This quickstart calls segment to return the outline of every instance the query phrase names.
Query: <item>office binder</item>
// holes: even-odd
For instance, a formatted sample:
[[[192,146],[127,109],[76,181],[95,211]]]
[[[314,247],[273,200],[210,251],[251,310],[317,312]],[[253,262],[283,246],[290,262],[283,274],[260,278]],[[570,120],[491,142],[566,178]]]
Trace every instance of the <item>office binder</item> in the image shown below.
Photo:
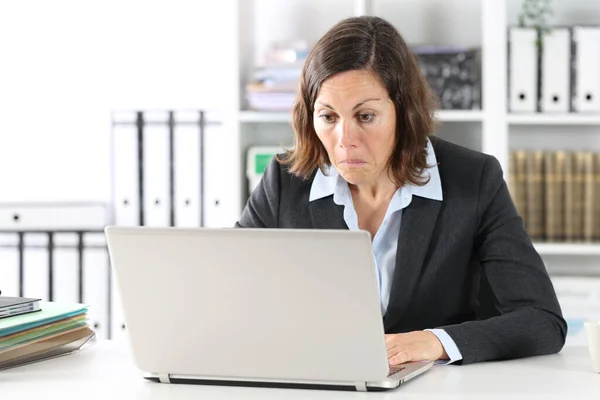
[[[2,295],[17,297],[20,296],[20,286],[19,249],[18,250],[19,235],[12,233],[0,233],[0,291]]]
[[[83,302],[79,295],[79,281],[80,277],[79,268],[79,254],[78,250],[79,242],[79,235],[76,233],[53,233],[53,240],[54,248],[52,252],[53,260],[53,282],[52,280],[53,296],[52,301],[61,302],[72,303]]]
[[[139,147],[142,125],[136,113],[117,112],[113,114],[112,155],[112,168],[114,223],[123,226],[141,226],[141,187],[139,177],[140,166],[139,162],[141,149]]]
[[[32,202],[27,203],[0,203],[0,229],[11,230],[37,230],[78,229],[94,229],[98,227],[105,226],[109,220],[109,213],[105,204],[92,202],[88,203],[78,203]]]
[[[164,227],[171,226],[170,171],[170,141],[168,123],[168,114],[164,112],[144,112],[143,149],[143,194],[143,225]]]
[[[231,227],[236,222],[229,219],[227,211],[231,208],[231,200],[234,195],[225,189],[231,185],[226,184],[228,179],[235,179],[227,173],[232,170],[232,165],[231,158],[226,156],[231,154],[230,140],[228,136],[232,132],[227,130],[224,124],[218,121],[222,121],[221,116],[216,112],[206,113],[203,140],[205,151],[203,152],[204,156],[203,172],[202,176],[203,182],[203,226],[216,228],[227,227]]]
[[[126,341],[127,339],[127,334],[124,313],[117,281],[116,281],[114,272],[113,272],[110,279],[111,285],[111,297],[110,301],[111,307],[110,319],[111,317],[110,332],[111,340],[119,342]]]
[[[22,296],[39,298],[44,301],[49,301],[50,297],[50,287],[49,283],[53,280],[49,277],[53,272],[53,266],[50,262],[51,258],[48,251],[49,247],[48,235],[41,233],[26,233],[24,237],[23,262],[23,291]]]
[[[203,144],[204,112],[184,112],[170,113],[169,126],[173,133],[173,165],[172,173],[173,183],[173,221],[175,226],[182,227],[197,227],[202,225],[202,213],[203,159]]]
[[[109,262],[106,247],[105,235],[102,233],[84,233],[83,238],[83,303],[88,306],[89,324],[94,331],[99,339],[107,339],[109,335],[109,311],[108,307],[109,301]]]
[[[537,30],[533,28],[510,27],[509,32],[509,108],[511,112],[534,112],[537,110],[538,93],[538,54],[539,54],[536,42],[538,37]]]
[[[249,194],[252,193],[262,178],[263,175],[266,168],[273,158],[276,155],[284,151],[282,148],[274,146],[253,146],[248,149],[246,159],[246,173],[249,183]]]
[[[571,32],[569,28],[563,27],[556,27],[542,33],[541,40],[542,44],[541,61],[541,67],[540,110],[543,112],[569,112],[570,108],[570,73],[571,67],[570,63],[571,51]]]
[[[576,112],[600,112],[600,27],[582,26],[574,26],[572,38],[573,39],[572,72],[573,76],[572,85],[572,109]]]

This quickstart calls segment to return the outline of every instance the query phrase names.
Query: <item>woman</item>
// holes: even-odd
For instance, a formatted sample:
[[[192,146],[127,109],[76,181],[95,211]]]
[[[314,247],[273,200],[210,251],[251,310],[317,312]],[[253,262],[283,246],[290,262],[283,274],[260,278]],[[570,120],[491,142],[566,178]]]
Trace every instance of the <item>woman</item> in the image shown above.
[[[272,161],[235,226],[248,227],[333,229],[361,229],[371,232],[380,286],[381,303],[390,365],[425,359],[446,363],[465,363],[556,353],[564,344],[567,328],[549,277],[527,234],[511,200],[499,163],[491,156],[463,148],[432,136],[434,129],[433,115],[436,103],[414,57],[402,38],[392,25],[378,17],[360,17],[343,20],[325,34],[311,51],[302,71],[298,98],[293,110],[295,149]]]

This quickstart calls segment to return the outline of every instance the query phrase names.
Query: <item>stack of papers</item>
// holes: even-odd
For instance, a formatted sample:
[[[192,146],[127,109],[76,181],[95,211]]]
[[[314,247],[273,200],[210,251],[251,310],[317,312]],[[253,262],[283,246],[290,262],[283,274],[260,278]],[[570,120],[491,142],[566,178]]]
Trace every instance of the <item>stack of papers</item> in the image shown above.
[[[84,345],[95,342],[94,332],[89,327],[87,321],[87,307],[80,304],[68,304],[48,302],[40,302],[40,310],[36,312],[0,319],[0,370],[69,353],[79,349]]]

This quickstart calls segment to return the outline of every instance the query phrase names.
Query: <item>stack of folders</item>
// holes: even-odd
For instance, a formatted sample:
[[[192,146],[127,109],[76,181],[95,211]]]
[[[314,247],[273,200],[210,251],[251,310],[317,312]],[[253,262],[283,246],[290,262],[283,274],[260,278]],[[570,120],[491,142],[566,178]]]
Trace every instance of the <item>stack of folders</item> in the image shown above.
[[[89,328],[87,321],[87,307],[80,304],[68,304],[49,302],[39,302],[39,311],[0,319],[0,370],[68,354],[81,349],[95,343],[95,332]]]

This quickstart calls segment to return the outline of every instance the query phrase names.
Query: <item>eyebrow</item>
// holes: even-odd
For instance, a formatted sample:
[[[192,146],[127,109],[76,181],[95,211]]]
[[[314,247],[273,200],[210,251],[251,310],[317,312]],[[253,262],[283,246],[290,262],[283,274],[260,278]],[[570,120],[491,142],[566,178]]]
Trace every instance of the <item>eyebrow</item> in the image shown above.
[[[353,109],[354,110],[360,107],[366,103],[370,101],[379,101],[382,99],[378,98],[369,98],[362,101],[354,106]],[[335,109],[330,105],[319,101],[315,102],[321,104],[324,106],[330,109],[335,111]]]

